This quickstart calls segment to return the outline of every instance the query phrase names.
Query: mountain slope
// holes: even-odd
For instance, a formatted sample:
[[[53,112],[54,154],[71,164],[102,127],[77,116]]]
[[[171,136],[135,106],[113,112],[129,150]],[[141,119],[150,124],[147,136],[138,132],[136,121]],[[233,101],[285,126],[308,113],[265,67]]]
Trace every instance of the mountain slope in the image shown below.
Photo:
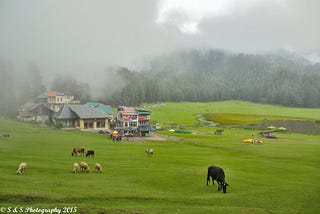
[[[214,50],[192,50],[172,53],[164,56],[157,57],[151,60],[147,69],[139,72],[133,72],[123,67],[120,73],[127,81],[128,85],[116,93],[110,101],[111,103],[136,104],[143,102],[168,101],[188,101],[199,102],[218,101],[234,99],[243,100],[261,103],[278,104],[287,106],[304,107],[320,107],[320,69],[318,64],[313,65],[305,60],[297,60],[295,58],[284,57],[277,55],[234,54],[226,52]]]

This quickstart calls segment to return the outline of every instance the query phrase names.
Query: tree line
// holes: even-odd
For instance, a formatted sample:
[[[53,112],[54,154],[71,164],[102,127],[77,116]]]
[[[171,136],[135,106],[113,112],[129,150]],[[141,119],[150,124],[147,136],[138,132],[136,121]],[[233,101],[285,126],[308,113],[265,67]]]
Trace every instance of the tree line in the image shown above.
[[[120,68],[118,74],[122,76],[127,83],[125,87],[114,93],[111,97],[107,99],[110,104],[116,105],[120,104],[133,105],[138,105],[144,102],[148,103],[153,102],[164,102],[168,101],[177,102],[185,101],[196,102],[205,102],[229,100],[232,99],[250,101],[259,103],[274,104],[295,107],[320,107],[320,64],[313,65],[302,58],[292,58],[283,56],[273,55],[234,54],[221,51],[211,50],[208,51],[198,50],[187,51],[179,52],[153,59],[150,63],[149,69],[143,71],[135,72],[125,68]]]
[[[230,100],[242,100],[268,104],[274,104],[295,107],[305,107],[320,108],[320,64],[312,64],[302,58],[294,58],[286,56],[273,55],[237,54],[214,50],[190,50],[177,52],[162,56],[155,57],[147,63],[147,69],[136,71],[123,67],[118,67],[110,77],[110,72],[100,73],[98,78],[108,80],[108,78],[116,81],[116,84],[109,80],[99,87],[99,93],[93,90],[88,83],[79,81],[71,75],[56,76],[49,85],[44,85],[41,69],[34,63],[30,63],[27,67],[27,72],[23,75],[14,69],[14,65],[10,62],[0,61],[0,115],[16,116],[18,108],[26,102],[31,101],[37,96],[51,90],[62,92],[74,96],[83,103],[90,101],[102,102],[114,106],[122,105],[135,106],[145,103],[162,102],[180,102],[184,101],[197,102],[206,102]]]

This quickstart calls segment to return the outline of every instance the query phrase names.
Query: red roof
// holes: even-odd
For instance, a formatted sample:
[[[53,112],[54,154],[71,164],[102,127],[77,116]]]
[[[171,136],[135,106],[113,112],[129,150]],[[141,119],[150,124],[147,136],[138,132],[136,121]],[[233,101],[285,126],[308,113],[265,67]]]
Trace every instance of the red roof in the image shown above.
[[[48,93],[48,97],[53,97],[57,96],[57,92],[55,91],[50,92]]]
[[[123,111],[120,112],[126,114],[131,113],[136,113],[136,112],[135,108],[131,107],[125,107]]]

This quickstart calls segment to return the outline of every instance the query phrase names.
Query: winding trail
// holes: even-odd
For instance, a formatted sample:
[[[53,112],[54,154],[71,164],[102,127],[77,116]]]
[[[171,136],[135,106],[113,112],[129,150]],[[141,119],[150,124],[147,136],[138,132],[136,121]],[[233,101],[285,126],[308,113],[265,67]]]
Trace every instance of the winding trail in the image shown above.
[[[209,127],[214,127],[218,125],[219,124],[211,121],[209,121],[205,120],[203,116],[201,115],[203,114],[199,114],[197,115],[196,116],[198,121],[206,123],[205,125]]]

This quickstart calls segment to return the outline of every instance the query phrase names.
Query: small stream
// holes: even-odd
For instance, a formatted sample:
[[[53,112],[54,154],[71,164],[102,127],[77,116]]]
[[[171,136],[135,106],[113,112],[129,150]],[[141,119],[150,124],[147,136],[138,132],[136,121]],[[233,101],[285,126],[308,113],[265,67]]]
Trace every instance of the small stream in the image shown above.
[[[209,121],[205,120],[205,119],[202,114],[197,114],[199,115],[196,115],[197,120],[201,122],[204,122],[205,124],[205,126],[212,127],[214,127],[218,125],[219,124],[211,121]]]

